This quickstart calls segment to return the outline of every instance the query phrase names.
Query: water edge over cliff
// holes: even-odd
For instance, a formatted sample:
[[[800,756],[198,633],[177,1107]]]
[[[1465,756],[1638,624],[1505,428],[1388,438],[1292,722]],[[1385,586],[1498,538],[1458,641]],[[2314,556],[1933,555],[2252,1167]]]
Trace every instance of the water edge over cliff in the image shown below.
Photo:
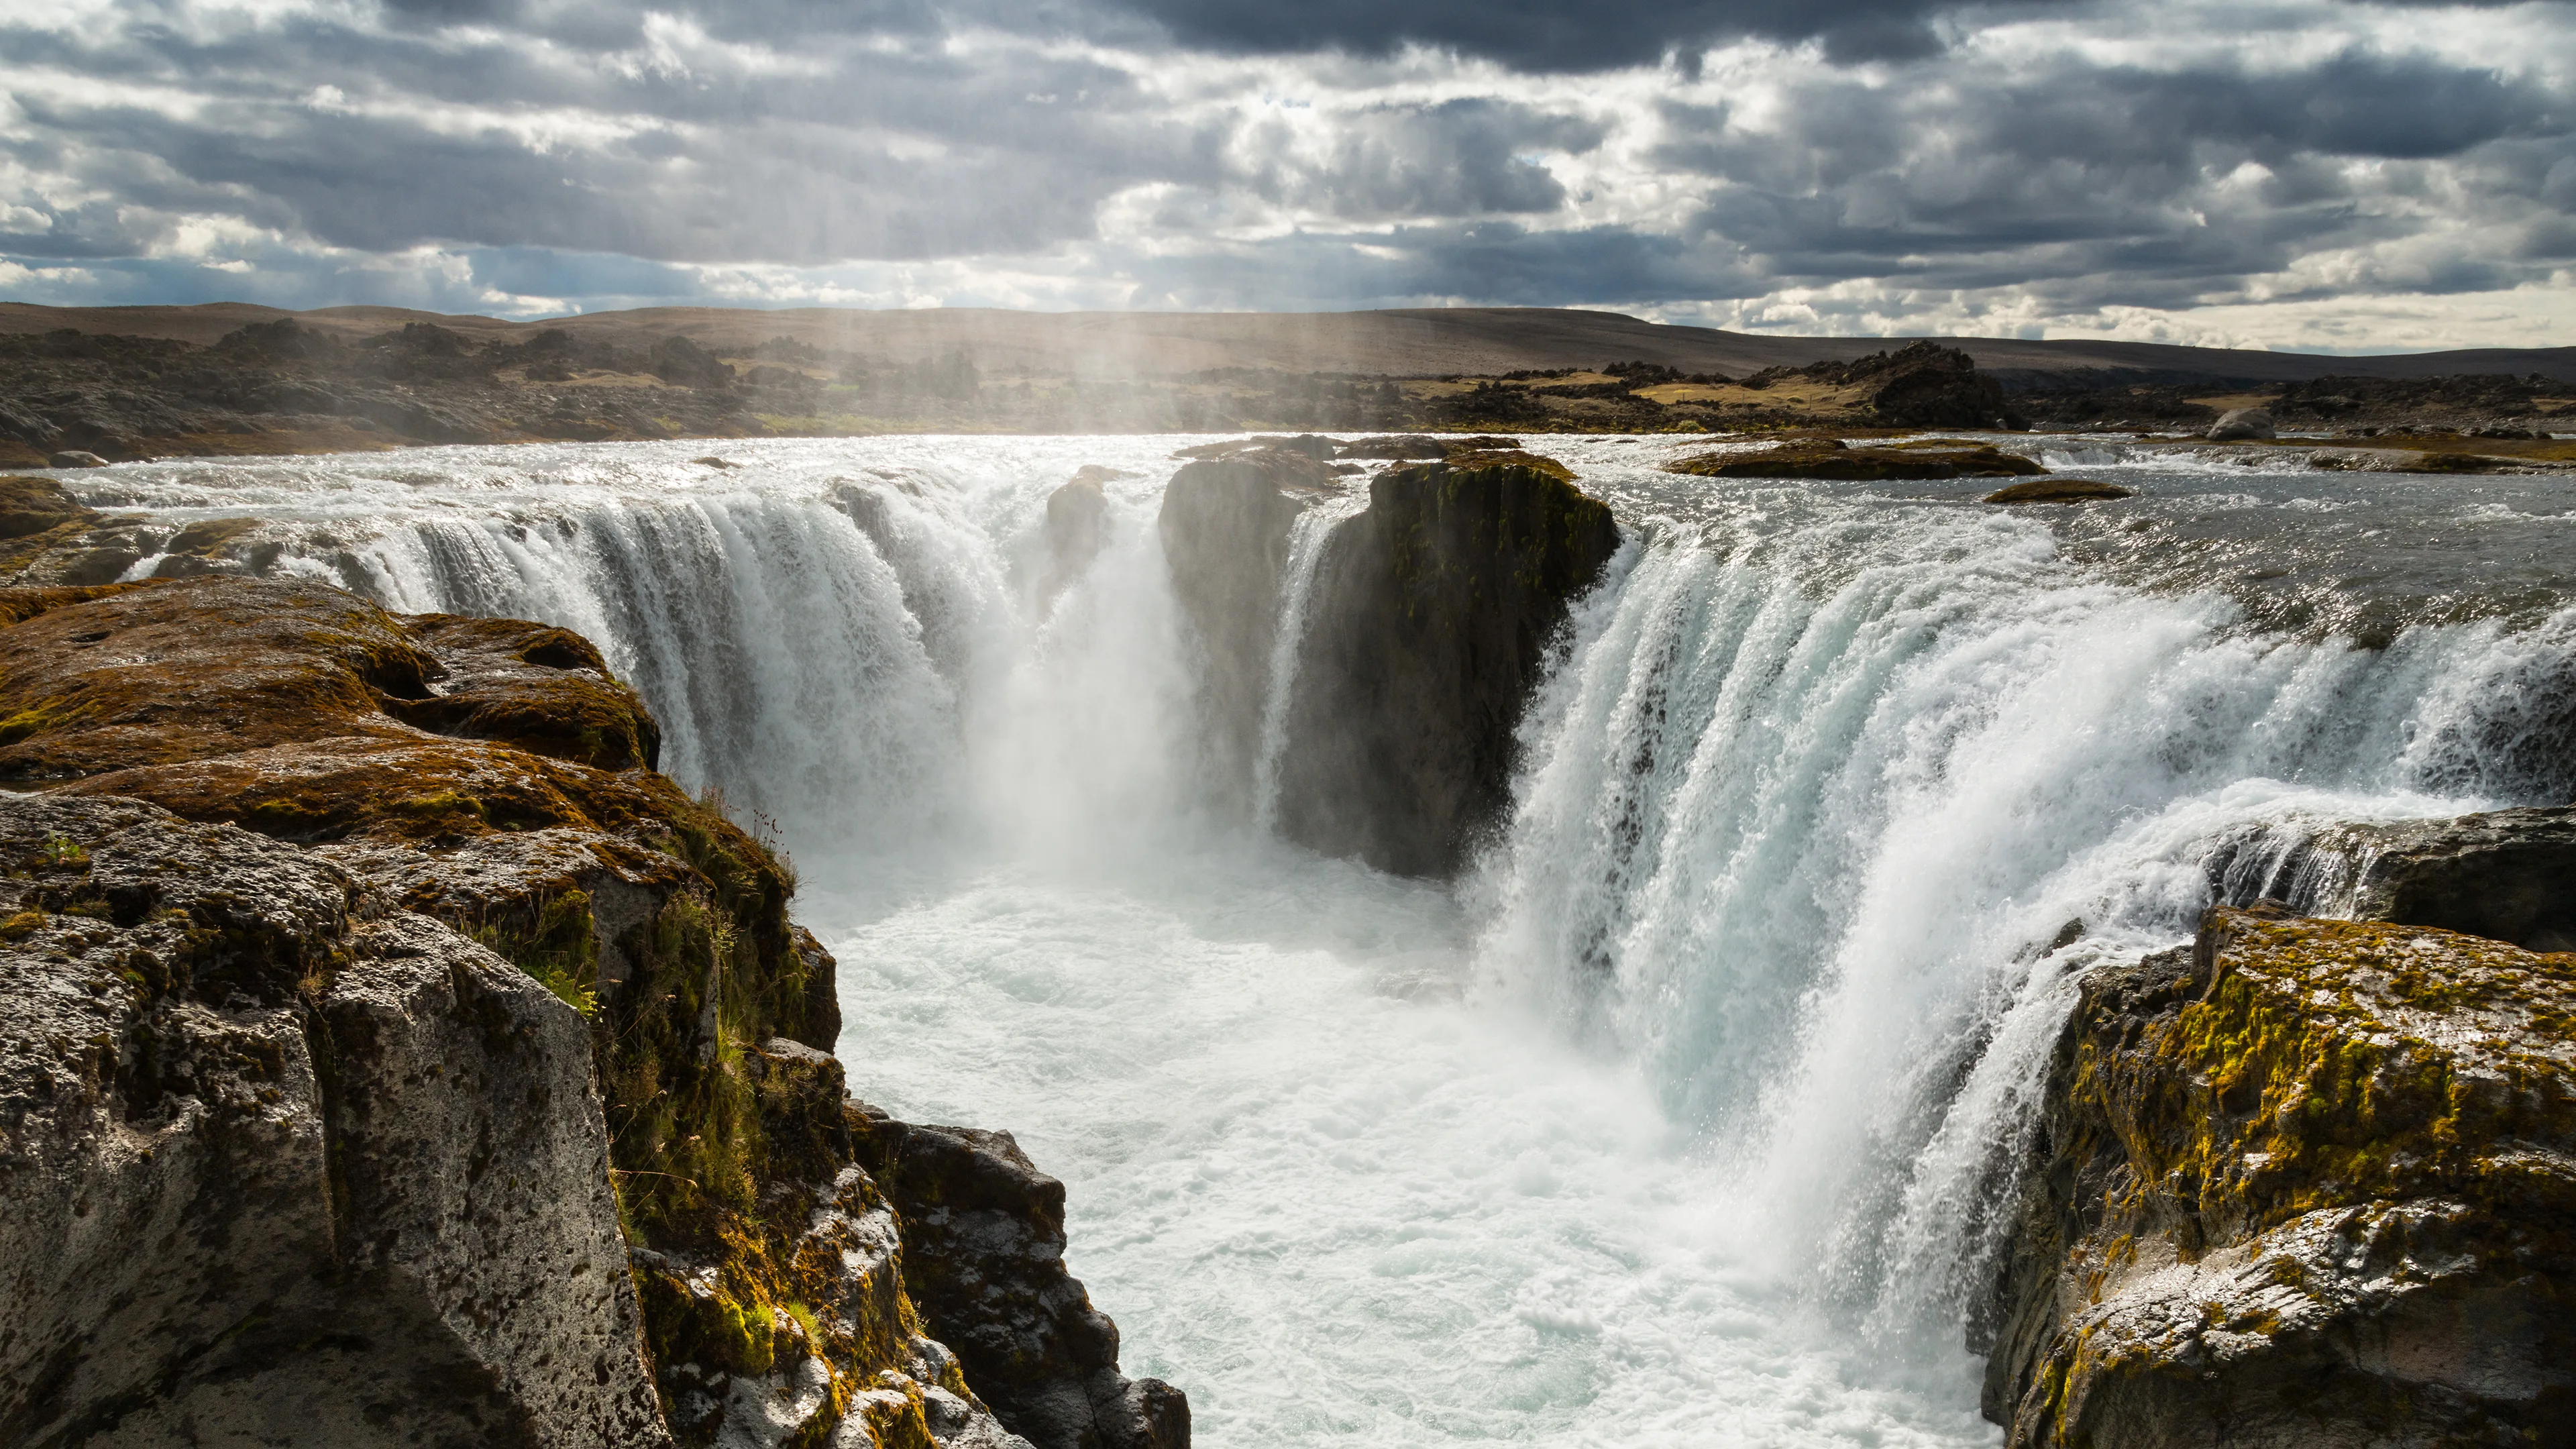
[[[841,956],[853,1087],[909,1115],[1007,1124],[1073,1186],[1073,1262],[1128,1333],[1129,1367],[1184,1383],[1213,1442],[1986,1442],[1957,1316],[2072,968],[2177,941],[2211,892],[2203,862],[2246,831],[2311,817],[2400,818],[2566,796],[2542,745],[2564,728],[2566,637],[2544,598],[2513,619],[2454,620],[2364,651],[2337,641],[2333,598],[2270,633],[2245,625],[2266,603],[2218,562],[2177,582],[2066,524],[1862,486],[1709,487],[1645,471],[1667,444],[1591,439],[1554,448],[1618,506],[1632,539],[1529,718],[1513,823],[1459,896],[1242,838],[1195,807],[1187,674],[1151,522],[1172,439],[889,439],[736,447],[742,471],[707,469],[660,445],[441,450],[383,457],[123,468],[78,481],[88,501],[202,518],[266,515],[272,568],[325,574],[400,607],[538,616],[591,634],[664,719],[667,767],[780,819],[805,871],[805,915]],[[2174,485],[2137,512],[2188,535],[2217,515],[2327,514],[2371,481],[2233,473]],[[1046,494],[1093,462],[1140,474],[1111,484],[1104,553],[1051,609],[1036,600]],[[2501,494],[2372,503],[2539,549],[2562,527],[2535,480],[2494,480]],[[2415,608],[2403,586],[2372,591],[2369,529],[2323,538],[2362,615]]]

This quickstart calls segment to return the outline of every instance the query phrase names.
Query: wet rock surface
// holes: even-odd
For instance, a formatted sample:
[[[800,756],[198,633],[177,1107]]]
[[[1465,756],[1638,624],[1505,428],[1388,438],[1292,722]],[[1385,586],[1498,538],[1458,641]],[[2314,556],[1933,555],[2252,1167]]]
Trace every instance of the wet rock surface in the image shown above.
[[[859,1162],[840,1065],[826,1054],[841,1020],[829,954],[785,914],[792,881],[772,850],[649,768],[659,736],[649,714],[578,635],[528,622],[392,615],[322,585],[210,578],[134,586],[0,590],[0,781],[0,886],[0,1277],[14,1310],[0,1326],[0,1442],[161,1444],[196,1433],[278,1443],[1015,1445],[906,1297],[896,1213]]]
[[[2053,478],[2045,480],[2011,485],[1985,496],[1982,501],[1991,504],[2074,503],[2135,497],[2136,490],[2119,485],[2090,480]]]
[[[1330,475],[1311,449],[1286,447],[1239,448],[1227,445],[1224,456],[1196,459],[1178,469],[1165,492],[1156,523],[1177,602],[1189,628],[1196,663],[1206,760],[1203,771],[1218,807],[1248,816],[1289,542],[1298,515],[1329,483]]]
[[[1371,480],[1368,508],[1335,530],[1318,559],[1280,765],[1278,820],[1284,836],[1327,854],[1354,856],[1399,875],[1444,876],[1460,867],[1478,834],[1497,823],[1507,805],[1514,729],[1571,603],[1597,581],[1621,541],[1609,508],[1547,470],[1504,462],[1498,466],[1416,465],[1392,469]]]
[[[851,1112],[860,1157],[896,1207],[908,1246],[903,1278],[931,1333],[951,1348],[1000,1421],[1039,1449],[1181,1449],[1190,1442],[1189,1409],[1183,1393],[1155,1378],[1130,1380],[1118,1371],[1118,1331],[1064,1267],[1063,1184],[1037,1170],[1007,1132],[904,1124],[856,1103]]]
[[[1788,478],[1857,481],[1876,480],[1932,480],[1965,477],[2028,476],[2047,472],[2042,464],[1988,445],[1954,440],[1930,440],[1916,444],[1853,447],[1833,438],[1792,440],[1772,449],[1724,451],[1693,455],[1665,465],[1670,472],[1717,478]]]
[[[2348,838],[2361,862],[2353,889],[2353,912],[2361,918],[2437,927],[2514,943],[2537,952],[2576,952],[2576,807],[2518,809],[2444,820],[2352,829]]]
[[[2089,978],[2059,1047],[2048,1089],[2046,1143],[1979,1334],[1992,1347],[1984,1407],[2015,1445],[2422,1445],[2567,1443],[2576,1430],[2576,1008],[2576,960],[2434,928],[2215,909],[2192,946]]]

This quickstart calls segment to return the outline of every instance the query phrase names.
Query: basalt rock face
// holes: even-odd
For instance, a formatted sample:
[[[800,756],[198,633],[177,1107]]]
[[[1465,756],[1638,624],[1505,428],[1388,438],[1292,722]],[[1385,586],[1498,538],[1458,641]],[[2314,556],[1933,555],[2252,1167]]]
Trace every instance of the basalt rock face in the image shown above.
[[[2544,952],[2576,951],[2576,807],[2514,809],[2452,819],[2342,828],[2319,843],[2349,875],[2349,910],[2359,918],[2438,927],[2499,940]]]
[[[2047,1157],[2033,1175],[1984,1326],[1992,1345],[1984,1408],[2018,1446],[2563,1444],[2576,1441],[2576,960],[2439,929],[2224,909],[2212,911],[2194,945],[2090,978],[2058,1048],[2048,1089]]]
[[[904,1124],[863,1105],[852,1108],[859,1153],[902,1217],[906,1239],[904,1282],[932,1333],[951,1348],[1000,1421],[1039,1449],[1184,1449],[1191,1437],[1187,1401],[1179,1391],[1157,1379],[1129,1380],[1118,1371],[1118,1331],[1064,1267],[1063,1184],[1037,1170],[1007,1132]]]
[[[577,635],[524,622],[395,616],[321,585],[200,579],[133,586],[0,591],[0,784],[0,834],[0,1285],[0,1443],[173,1442],[194,1434],[296,1444],[1013,1446],[907,1297],[898,1216],[862,1164],[839,1064],[821,1051],[839,1032],[830,956],[785,915],[793,880],[775,852],[649,768],[658,736],[649,714]]]
[[[640,1338],[582,1018],[526,975],[445,925],[399,909],[332,864],[236,827],[190,824],[136,801],[0,796],[0,1098],[0,1443],[667,1444]]]
[[[1327,854],[1353,856],[1400,875],[1445,876],[1459,868],[1478,832],[1498,822],[1507,807],[1515,728],[1571,603],[1597,581],[1621,541],[1608,507],[1546,470],[1509,462],[1498,466],[1419,465],[1392,469],[1371,480],[1368,508],[1333,531],[1318,559],[1280,765],[1278,822],[1285,836]]]
[[[1282,446],[1189,462],[1177,471],[1162,498],[1158,528],[1176,600],[1190,629],[1197,665],[1207,787],[1219,808],[1248,816],[1265,699],[1269,685],[1283,575],[1296,518],[1331,476],[1309,450]]]

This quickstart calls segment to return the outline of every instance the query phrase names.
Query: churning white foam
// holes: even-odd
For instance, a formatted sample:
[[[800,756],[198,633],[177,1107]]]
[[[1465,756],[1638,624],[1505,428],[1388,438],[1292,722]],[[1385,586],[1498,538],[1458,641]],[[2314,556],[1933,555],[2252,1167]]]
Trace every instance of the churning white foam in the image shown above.
[[[839,954],[853,1090],[907,1116],[1007,1127],[1070,1188],[1073,1266],[1124,1330],[1127,1368],[1182,1384],[1209,1445],[1990,1443],[1961,1329],[2074,972],[2176,942],[2218,888],[2287,854],[2313,822],[2443,814],[2562,789],[2571,621],[2411,629],[2380,650],[2261,633],[2219,592],[2131,587],[2070,558],[2046,519],[1851,487],[1709,484],[1654,472],[1660,440],[1550,441],[1620,513],[1630,538],[1528,715],[1509,831],[1455,893],[1313,858],[1202,818],[1190,791],[1189,667],[1152,527],[1176,438],[815,440],[727,446],[738,472],[690,465],[706,443],[434,450],[356,458],[113,468],[80,480],[91,499],[186,518],[259,514],[281,568],[335,578],[400,608],[534,615],[589,632],[650,698],[669,732],[668,768],[781,819],[808,884],[799,911]],[[1092,463],[1116,466],[1103,555],[1050,610],[1037,607],[1046,493]],[[2168,506],[2180,517],[2351,485],[2230,470]],[[1290,689],[1322,516],[1301,527],[1273,677]]]

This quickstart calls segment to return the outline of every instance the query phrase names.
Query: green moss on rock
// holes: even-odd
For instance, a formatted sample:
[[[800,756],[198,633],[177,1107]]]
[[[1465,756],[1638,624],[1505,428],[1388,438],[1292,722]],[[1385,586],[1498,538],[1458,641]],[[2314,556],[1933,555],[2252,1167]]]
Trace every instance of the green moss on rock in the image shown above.
[[[2168,1445],[2220,1430],[2278,1442],[2553,1442],[2576,1428],[2576,1180],[2576,960],[2439,929],[2213,910],[2193,947],[2090,979],[2058,1056],[2049,1096],[2050,1159],[2035,1176],[1995,1300],[1987,1408],[2018,1444]]]

